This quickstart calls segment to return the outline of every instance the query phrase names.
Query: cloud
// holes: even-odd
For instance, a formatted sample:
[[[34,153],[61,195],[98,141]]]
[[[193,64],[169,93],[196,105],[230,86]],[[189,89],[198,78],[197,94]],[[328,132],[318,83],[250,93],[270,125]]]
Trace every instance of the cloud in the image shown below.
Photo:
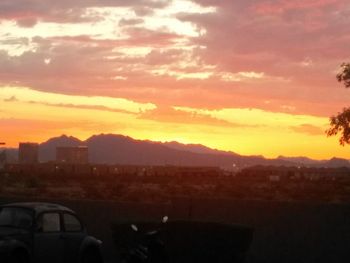
[[[113,112],[130,114],[135,115],[137,114],[134,112],[121,109],[115,109],[101,105],[79,105],[73,104],[53,103],[47,103],[43,102],[29,101],[29,103],[35,104],[39,104],[47,106],[57,107],[70,108],[77,109],[96,110]]]
[[[323,129],[320,127],[309,124],[303,124],[298,126],[292,127],[291,128],[292,130],[299,133],[302,133],[310,135],[325,135],[325,129]]]
[[[44,92],[36,91],[26,88],[15,88],[8,87],[4,88],[0,88],[0,99],[5,96],[4,102],[26,102],[34,104],[38,104],[47,106],[60,107],[83,109],[89,109],[123,113],[132,114],[137,114],[141,112],[155,108],[156,106],[152,104],[148,103],[137,103],[133,101],[128,100],[119,98],[103,97],[73,96]],[[6,97],[9,94],[16,94],[7,99]]]
[[[270,111],[288,112],[326,116],[348,103],[348,92],[336,84],[334,71],[341,62],[346,59],[347,47],[350,40],[350,10],[346,1],[314,0],[306,2],[299,1],[256,1],[200,0],[192,1],[204,7],[188,10],[189,1],[138,1],[104,0],[72,1],[64,0],[60,2],[25,0],[0,2],[0,19],[8,21],[0,25],[3,29],[0,40],[0,85],[25,86],[32,89],[62,94],[121,97],[134,101],[151,103],[161,105],[214,109],[240,107],[245,108],[258,108]],[[208,13],[202,8],[214,6]],[[17,25],[9,20],[17,20]]]
[[[238,127],[243,127],[246,125],[240,125],[227,121],[215,118],[207,114],[202,114],[195,111],[190,112],[181,110],[166,106],[157,106],[156,109],[146,111],[139,115],[139,118],[143,119],[152,120],[159,121],[157,122],[175,123],[195,125],[204,125],[209,126],[211,125],[225,127],[229,127],[233,128]]]
[[[320,0],[302,1],[298,0],[294,1],[278,0],[280,1],[269,2],[271,1],[263,1],[259,3],[256,3],[253,7],[254,10],[259,13],[272,15],[277,14],[279,14],[291,11],[302,11],[306,9],[325,8],[331,7],[336,4],[340,2],[339,0]]]
[[[29,27],[29,28],[34,26],[38,21],[37,18],[33,17],[24,17],[22,18],[18,18],[16,21],[17,25],[21,27]]]
[[[348,1],[218,1],[198,0],[197,3],[207,6],[217,6],[217,13],[208,14],[181,14],[178,18],[196,24],[198,28],[204,28],[207,32],[192,41],[206,48],[197,49],[197,54],[205,64],[215,65],[220,71],[233,73],[242,72],[262,72],[273,78],[283,80],[279,83],[254,83],[254,85],[244,85],[245,91],[262,100],[268,100],[272,98],[285,104],[289,101],[297,102],[296,111],[304,111],[306,107],[298,107],[302,104],[315,103],[322,101],[334,109],[336,104],[347,103],[342,98],[346,93],[342,91],[333,91],[336,85],[334,70],[346,57],[346,48],[350,33],[350,19],[344,15],[350,12]],[[265,13],[258,11],[263,7],[271,6],[280,12]],[[308,60],[313,62],[312,66],[305,68],[303,62]],[[235,92],[241,92],[236,87],[232,87]],[[322,109],[318,107],[315,111],[321,113]],[[289,79],[289,83],[282,82]],[[327,97],[328,93],[332,98]]]
[[[186,51],[185,51],[181,49],[172,49],[160,50],[154,49],[145,56],[145,57],[147,64],[152,65],[169,65],[177,62],[182,59],[184,59],[186,55]]]
[[[53,130],[53,131],[59,127],[62,128],[68,128],[75,127],[81,124],[75,123],[69,123],[57,121],[37,120],[20,119],[14,118],[0,118],[0,124],[4,132],[10,130],[16,131],[25,130],[37,131],[42,129]]]
[[[143,23],[144,21],[144,20],[140,18],[126,19],[122,18],[119,22],[119,26],[132,26]]]
[[[96,8],[103,7],[114,8],[119,7],[142,8],[148,8],[152,9],[163,8],[168,5],[171,1],[166,1],[158,0],[160,1],[134,0],[127,1],[121,0],[76,0],[78,1],[63,0],[55,2],[43,0],[4,0],[0,2],[0,20],[15,20],[21,26],[34,26],[36,21],[40,21],[60,23],[72,23],[96,21],[104,18],[96,15],[96,14],[87,12],[89,8]]]
[[[138,6],[133,8],[134,11],[137,16],[141,16],[152,15],[154,11],[153,10],[152,8],[144,6]]]
[[[10,97],[2,100],[5,102],[10,102],[17,101],[17,100],[16,96],[12,96]]]

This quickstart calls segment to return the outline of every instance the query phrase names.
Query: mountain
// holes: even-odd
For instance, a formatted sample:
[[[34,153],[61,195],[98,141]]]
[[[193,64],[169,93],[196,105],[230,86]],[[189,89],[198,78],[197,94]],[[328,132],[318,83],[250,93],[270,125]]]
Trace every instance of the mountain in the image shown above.
[[[350,167],[350,163],[349,160],[344,159],[340,158],[333,158],[331,159],[323,162],[322,166],[327,167],[332,167],[330,168],[339,167]]]
[[[210,148],[200,144],[184,144],[174,141],[170,141],[172,142],[165,142],[162,144],[170,148],[183,151],[187,151],[195,153],[208,154],[213,154],[232,155],[238,155],[238,154],[231,152],[222,151],[215,149]]]
[[[233,153],[223,152],[199,145],[188,145],[177,143],[171,143],[170,148],[168,143],[163,143],[148,141],[136,140],[130,137],[112,134],[101,134],[92,136],[85,141],[81,141],[75,137],[63,135],[59,137],[52,138],[40,145],[39,150],[39,158],[41,162],[55,160],[55,152],[57,146],[73,146],[86,145],[89,149],[89,158],[92,163],[148,165],[170,165],[193,166],[217,166],[228,169],[235,169],[252,165],[290,165],[290,162],[279,160],[268,159],[258,156],[243,156]]]
[[[169,165],[192,166],[218,166],[225,169],[233,170],[255,165],[295,166],[332,167],[340,167],[345,166],[350,167],[349,161],[344,159],[334,158],[330,160],[318,161],[310,159],[306,157],[286,157],[280,156],[275,159],[267,159],[261,156],[244,156],[231,152],[227,152],[214,149],[198,144],[183,144],[176,142],[165,142],[165,143],[141,140],[136,140],[131,137],[113,134],[101,134],[92,136],[86,140],[82,141],[75,137],[64,135],[52,138],[47,141],[40,144],[39,149],[39,161],[44,162],[55,160],[56,151],[56,147],[61,146],[88,146],[89,150],[89,158],[91,163],[110,164],[147,165]],[[15,153],[14,149],[11,153]]]
[[[71,136],[61,135],[63,136],[52,138],[45,142],[40,144],[39,149],[39,159],[41,162],[45,162],[53,160],[57,159],[56,158],[56,147],[61,146],[77,146],[84,145],[84,142],[83,142],[76,138]]]
[[[292,162],[298,165],[305,166],[311,165],[310,166],[319,164],[322,162],[320,161],[311,159],[307,157],[292,157],[278,156],[277,159]]]
[[[333,158],[329,160],[315,160],[305,157],[288,157],[280,156],[276,159],[288,161],[293,163],[296,165],[300,166],[317,167],[327,167],[331,168],[342,167],[350,167],[350,163],[349,160],[344,159],[340,158]]]
[[[165,144],[148,141],[142,141],[119,135],[108,134],[94,135],[86,141],[86,145],[89,147],[90,157],[92,162],[101,163],[109,163],[149,165],[170,165],[193,166],[218,166],[227,168],[231,167],[235,163],[240,166],[244,163],[263,163],[264,159],[244,157],[237,155],[230,155],[206,153],[195,153],[190,146],[188,151],[183,145],[182,150],[170,148]]]

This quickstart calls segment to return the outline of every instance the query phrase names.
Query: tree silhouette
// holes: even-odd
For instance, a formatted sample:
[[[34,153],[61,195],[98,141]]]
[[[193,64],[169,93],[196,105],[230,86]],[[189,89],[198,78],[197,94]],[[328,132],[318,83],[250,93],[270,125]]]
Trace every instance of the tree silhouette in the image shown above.
[[[338,114],[330,117],[330,126],[331,126],[326,132],[328,137],[329,136],[334,136],[338,134],[340,134],[339,143],[343,146],[346,144],[350,144],[350,107],[346,107],[345,109],[344,107],[342,112],[338,112]],[[338,73],[336,77],[339,82],[343,82],[345,88],[350,88],[350,63],[344,63],[341,65],[341,69],[340,73]]]
[[[341,65],[341,69],[340,73],[337,74],[337,78],[339,82],[344,82],[345,87],[348,88],[350,87],[350,63],[344,63]]]

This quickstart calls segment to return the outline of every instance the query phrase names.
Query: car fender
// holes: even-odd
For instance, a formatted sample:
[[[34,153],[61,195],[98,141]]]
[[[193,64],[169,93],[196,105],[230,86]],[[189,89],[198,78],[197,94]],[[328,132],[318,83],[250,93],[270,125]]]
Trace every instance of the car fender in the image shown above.
[[[83,253],[87,250],[85,249],[93,248],[98,250],[101,255],[101,249],[102,241],[95,238],[91,236],[86,236],[83,241],[80,247],[79,252],[79,260],[81,260]]]
[[[31,250],[27,244],[19,240],[15,239],[7,239],[9,240],[4,240],[4,242],[2,246],[2,250],[5,250],[7,255],[10,256],[18,250],[24,251],[30,260],[31,256]]]

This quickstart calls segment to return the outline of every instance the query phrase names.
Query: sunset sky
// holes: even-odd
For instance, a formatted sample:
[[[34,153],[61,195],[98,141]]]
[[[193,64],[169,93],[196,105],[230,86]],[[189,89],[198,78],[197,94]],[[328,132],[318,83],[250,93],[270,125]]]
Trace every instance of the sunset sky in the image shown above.
[[[266,157],[287,156],[306,156],[321,160],[335,156],[350,159],[350,146],[339,146],[338,137],[327,138],[325,134],[331,116],[350,104],[350,92],[337,82],[335,76],[342,62],[350,61],[350,0],[108,0],[0,0],[0,141],[6,141],[8,146],[16,147],[20,141],[42,142],[51,137],[65,134],[85,139],[94,134],[111,133],[127,135],[137,139],[197,143],[246,155],[262,155]]]

